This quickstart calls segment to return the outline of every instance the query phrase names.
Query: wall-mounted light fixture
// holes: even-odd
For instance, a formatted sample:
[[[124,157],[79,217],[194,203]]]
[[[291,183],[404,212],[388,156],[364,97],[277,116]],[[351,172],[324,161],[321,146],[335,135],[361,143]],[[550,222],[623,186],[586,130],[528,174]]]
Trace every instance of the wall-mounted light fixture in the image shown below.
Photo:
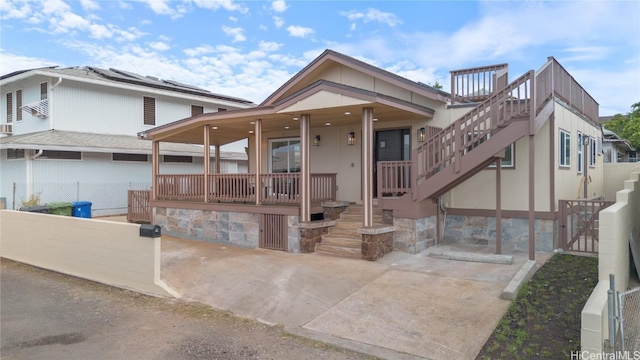
[[[424,127],[417,129],[417,141],[420,142],[424,142],[426,139],[426,131],[425,127]]]
[[[321,139],[320,135],[316,135],[314,138],[313,143],[314,146],[320,146],[320,143]]]
[[[347,145],[354,145],[355,143],[355,133],[353,132],[351,132],[347,134]]]

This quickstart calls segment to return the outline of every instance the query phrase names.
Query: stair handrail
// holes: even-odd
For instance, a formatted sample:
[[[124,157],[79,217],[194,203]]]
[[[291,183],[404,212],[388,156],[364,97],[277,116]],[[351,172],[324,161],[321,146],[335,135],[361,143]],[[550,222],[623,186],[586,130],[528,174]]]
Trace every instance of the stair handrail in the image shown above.
[[[483,101],[488,97],[501,90],[508,85],[508,63],[454,70],[450,71],[451,83],[451,103],[453,104],[468,101]]]
[[[414,166],[416,166],[416,181],[423,178],[427,178],[446,166],[453,164],[460,165],[460,159],[490,137],[494,133],[514,119],[530,116],[530,103],[532,99],[535,79],[535,73],[532,69],[521,76],[442,130],[430,138],[422,145],[413,151]]]

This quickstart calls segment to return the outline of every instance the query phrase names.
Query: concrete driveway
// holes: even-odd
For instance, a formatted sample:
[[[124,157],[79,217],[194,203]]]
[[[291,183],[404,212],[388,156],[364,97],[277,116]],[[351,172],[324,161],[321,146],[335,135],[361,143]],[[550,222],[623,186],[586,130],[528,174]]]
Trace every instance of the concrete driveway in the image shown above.
[[[515,253],[513,265],[464,262],[429,258],[426,252],[416,255],[393,252],[377,262],[372,262],[326,257],[310,254],[294,254],[260,249],[248,250],[215,244],[162,237],[162,279],[186,300],[204,303],[245,317],[254,318],[269,323],[282,324],[291,332],[385,358],[474,359],[511,303],[499,298],[501,292],[528,258],[526,253]],[[537,254],[540,265],[552,254]]]

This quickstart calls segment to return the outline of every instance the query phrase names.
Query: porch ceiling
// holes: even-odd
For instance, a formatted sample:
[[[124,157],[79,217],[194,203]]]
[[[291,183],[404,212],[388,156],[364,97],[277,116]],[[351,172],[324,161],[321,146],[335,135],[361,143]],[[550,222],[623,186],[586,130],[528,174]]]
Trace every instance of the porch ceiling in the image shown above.
[[[359,104],[307,109],[297,112],[291,112],[272,106],[205,114],[157,127],[144,133],[139,134],[141,138],[169,142],[199,144],[203,144],[203,125],[210,125],[210,145],[223,145],[253,136],[254,122],[258,119],[262,119],[262,132],[268,132],[300,129],[299,121],[293,119],[300,118],[302,114],[310,114],[310,128],[317,128],[329,126],[360,125],[362,121],[362,107],[373,107],[373,118],[381,122],[397,121],[433,117],[433,112],[429,109],[412,107],[405,104],[395,103],[387,98],[379,98],[372,102],[366,101]]]

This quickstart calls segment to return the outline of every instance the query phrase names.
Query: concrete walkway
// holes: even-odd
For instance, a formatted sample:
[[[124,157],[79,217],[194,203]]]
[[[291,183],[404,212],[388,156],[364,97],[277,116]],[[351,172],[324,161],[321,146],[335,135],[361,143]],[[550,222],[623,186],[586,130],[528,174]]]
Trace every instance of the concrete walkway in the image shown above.
[[[528,258],[525,253],[514,253],[514,263],[510,265],[466,262],[428,258],[428,251],[416,255],[394,252],[375,262],[326,257],[310,254],[294,254],[260,249],[248,250],[208,243],[162,237],[162,279],[186,300],[208,304],[215,308],[231,311],[236,315],[258,319],[267,323],[282,324],[291,332],[386,358],[474,359],[511,303],[499,298],[501,292]],[[536,254],[540,265],[552,254]]]

